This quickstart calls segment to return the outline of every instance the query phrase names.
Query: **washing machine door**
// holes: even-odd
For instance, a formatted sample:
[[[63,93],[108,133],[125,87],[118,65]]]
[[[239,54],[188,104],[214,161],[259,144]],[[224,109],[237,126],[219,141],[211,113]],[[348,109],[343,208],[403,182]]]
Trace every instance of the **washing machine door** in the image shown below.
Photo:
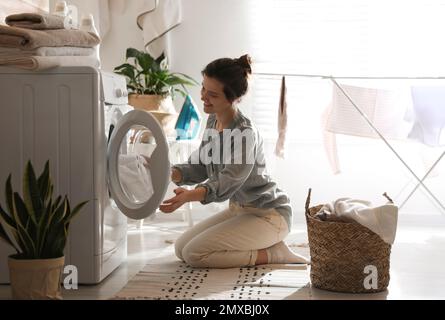
[[[170,165],[167,141],[160,124],[150,113],[139,110],[127,112],[116,125],[109,139],[108,152],[108,176],[111,195],[119,209],[128,217],[134,219],[142,219],[146,218],[155,212],[164,198],[170,179]]]

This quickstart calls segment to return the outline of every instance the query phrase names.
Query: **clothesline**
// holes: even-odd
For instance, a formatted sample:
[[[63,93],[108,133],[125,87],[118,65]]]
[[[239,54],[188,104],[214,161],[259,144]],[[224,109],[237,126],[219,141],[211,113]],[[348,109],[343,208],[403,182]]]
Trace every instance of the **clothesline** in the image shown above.
[[[317,78],[328,79],[361,79],[366,80],[377,79],[400,80],[434,80],[436,79],[441,80],[445,80],[445,76],[435,76],[437,77],[429,76],[412,77],[406,76],[334,76],[330,75],[310,74],[285,73],[271,73],[257,72],[253,72],[252,75],[269,76],[274,76],[297,77]]]

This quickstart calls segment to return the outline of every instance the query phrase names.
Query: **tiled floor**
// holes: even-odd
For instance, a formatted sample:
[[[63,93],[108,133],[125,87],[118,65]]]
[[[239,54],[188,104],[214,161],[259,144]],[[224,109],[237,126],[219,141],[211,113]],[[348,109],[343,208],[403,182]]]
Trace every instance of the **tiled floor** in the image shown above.
[[[385,293],[357,295],[333,293],[313,288],[312,295],[313,299],[445,299],[445,264],[445,216],[437,218],[433,223],[418,223],[418,218],[400,219],[396,242],[393,246],[391,258],[391,279],[389,288]],[[128,239],[128,260],[99,285],[93,286],[80,286],[78,290],[64,291],[64,299],[107,299],[113,296],[147,263],[160,263],[172,258],[171,251],[167,248],[186,228],[186,222],[171,220],[162,220],[162,218],[158,218],[145,224],[141,229],[137,229],[134,225],[130,225]],[[305,224],[297,224],[287,239],[287,243],[296,244],[306,242]],[[0,286],[0,299],[10,299],[10,286]],[[287,299],[294,299],[290,295]]]

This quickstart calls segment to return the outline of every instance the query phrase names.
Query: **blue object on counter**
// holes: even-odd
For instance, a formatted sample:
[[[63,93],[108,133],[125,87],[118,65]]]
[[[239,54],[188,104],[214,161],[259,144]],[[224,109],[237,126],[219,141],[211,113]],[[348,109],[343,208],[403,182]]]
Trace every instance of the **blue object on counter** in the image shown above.
[[[177,136],[176,140],[187,140],[194,139],[197,135],[199,130],[201,118],[197,108],[189,94],[187,96],[184,102],[176,123],[175,128],[177,132]]]

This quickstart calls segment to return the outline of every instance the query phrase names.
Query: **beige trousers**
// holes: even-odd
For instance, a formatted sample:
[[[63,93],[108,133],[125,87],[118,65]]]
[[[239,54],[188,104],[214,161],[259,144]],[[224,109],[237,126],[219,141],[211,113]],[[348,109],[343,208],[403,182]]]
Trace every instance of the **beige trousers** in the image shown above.
[[[280,213],[273,209],[261,209],[250,207],[242,207],[232,202],[228,209],[202,221],[182,234],[175,243],[175,251],[178,258],[194,267],[227,268],[249,266],[255,265],[258,250],[268,248],[281,241],[287,236],[289,232],[287,223]]]

